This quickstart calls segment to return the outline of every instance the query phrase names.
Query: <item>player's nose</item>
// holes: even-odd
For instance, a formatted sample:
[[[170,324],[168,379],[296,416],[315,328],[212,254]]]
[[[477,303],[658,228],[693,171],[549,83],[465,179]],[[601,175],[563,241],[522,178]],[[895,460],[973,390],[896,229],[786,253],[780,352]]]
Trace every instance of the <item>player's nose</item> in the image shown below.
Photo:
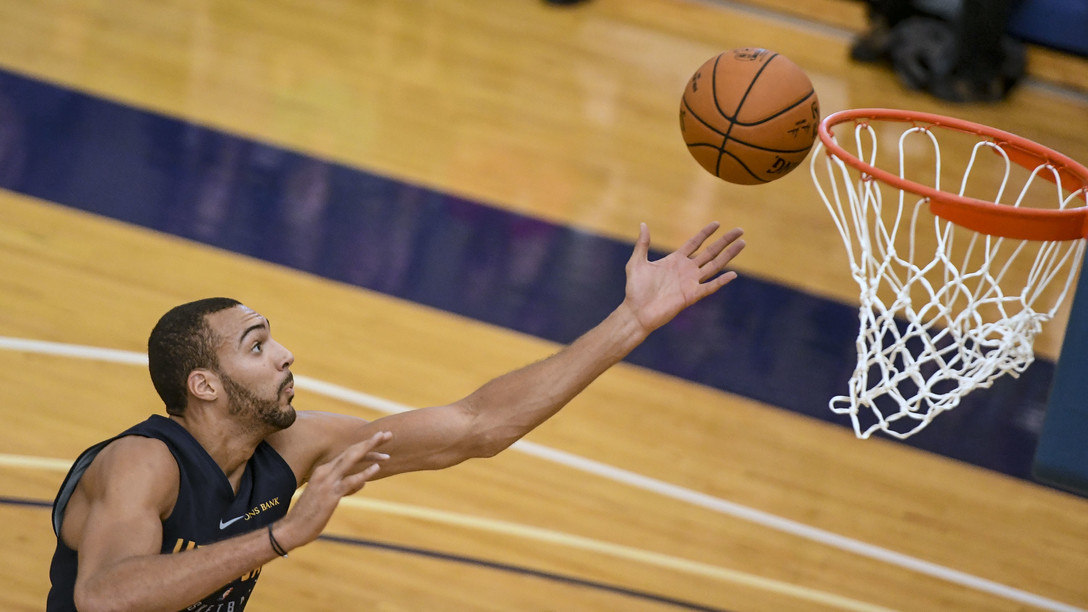
[[[292,352],[284,346],[277,342],[276,345],[279,351],[277,359],[281,369],[285,369],[291,366],[294,361],[294,356]]]

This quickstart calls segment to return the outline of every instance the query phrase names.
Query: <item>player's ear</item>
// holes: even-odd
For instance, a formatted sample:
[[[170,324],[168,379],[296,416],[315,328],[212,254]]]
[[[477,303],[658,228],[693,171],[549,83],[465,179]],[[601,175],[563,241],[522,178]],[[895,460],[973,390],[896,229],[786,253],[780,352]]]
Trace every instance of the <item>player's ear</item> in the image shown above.
[[[210,402],[216,399],[221,388],[222,388],[221,381],[215,373],[207,369],[198,368],[191,371],[187,379],[187,385],[189,394],[201,400]]]

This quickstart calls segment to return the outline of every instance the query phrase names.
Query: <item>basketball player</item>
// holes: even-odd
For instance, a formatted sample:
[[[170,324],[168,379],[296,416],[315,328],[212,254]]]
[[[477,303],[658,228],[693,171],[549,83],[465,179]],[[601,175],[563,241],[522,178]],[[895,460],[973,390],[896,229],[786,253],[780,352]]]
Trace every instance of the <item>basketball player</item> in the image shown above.
[[[555,413],[597,377],[683,309],[720,289],[737,275],[724,269],[744,247],[739,228],[725,233],[703,248],[719,228],[712,222],[669,256],[649,262],[649,232],[644,224],[627,267],[626,297],[606,319],[555,355],[495,379],[452,404],[391,415],[372,422],[342,415],[294,410],[291,352],[272,338],[268,319],[232,299],[212,298],[181,305],[164,314],[150,334],[148,353],[151,378],[166,407],[167,416],[155,415],[115,437],[90,448],[78,458],[61,487],[52,511],[57,544],[51,567],[47,610],[189,610],[195,612],[240,612],[248,602],[262,565],[318,538],[342,497],[359,491],[368,480],[410,471],[446,468],[473,457],[489,457],[506,448]],[[304,483],[309,484],[288,511],[293,493]]]

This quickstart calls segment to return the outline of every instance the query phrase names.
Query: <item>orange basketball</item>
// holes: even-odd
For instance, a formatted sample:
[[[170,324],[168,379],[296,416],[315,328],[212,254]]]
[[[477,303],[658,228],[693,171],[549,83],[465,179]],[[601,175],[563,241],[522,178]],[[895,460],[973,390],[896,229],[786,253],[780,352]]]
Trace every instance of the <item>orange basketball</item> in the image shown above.
[[[758,48],[740,48],[724,52],[706,61],[691,77],[682,97],[679,116],[682,135],[692,156],[710,173],[730,183],[747,185],[768,183],[788,174],[805,159],[816,137],[820,115],[817,95],[807,75],[787,57],[769,50]]]

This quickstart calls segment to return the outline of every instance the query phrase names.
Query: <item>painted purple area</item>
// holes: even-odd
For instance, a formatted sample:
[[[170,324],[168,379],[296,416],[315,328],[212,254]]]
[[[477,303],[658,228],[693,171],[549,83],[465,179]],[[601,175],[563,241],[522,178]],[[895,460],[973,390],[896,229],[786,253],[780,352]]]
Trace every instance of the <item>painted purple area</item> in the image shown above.
[[[141,110],[0,71],[0,187],[434,307],[557,342],[569,342],[605,316],[623,297],[624,267],[631,245]],[[724,291],[691,308],[655,334],[628,358],[632,363],[813,417],[849,425],[827,411],[828,398],[844,392],[855,361],[856,307],[823,299],[790,287],[745,275]],[[961,406],[907,442],[911,445],[1027,479],[1054,366],[1040,360],[1018,379],[1004,378],[992,388],[970,394]]]

